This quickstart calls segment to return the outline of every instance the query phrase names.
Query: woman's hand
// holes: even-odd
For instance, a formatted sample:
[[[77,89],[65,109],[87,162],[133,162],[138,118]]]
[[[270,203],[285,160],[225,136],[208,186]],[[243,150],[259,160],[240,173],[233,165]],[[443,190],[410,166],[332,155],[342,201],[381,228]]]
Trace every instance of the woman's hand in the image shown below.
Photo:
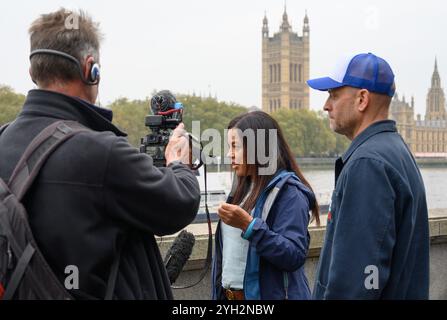
[[[221,203],[218,209],[218,214],[220,218],[224,223],[233,227],[241,229],[243,231],[245,231],[254,218],[238,205],[234,205],[226,203]]]

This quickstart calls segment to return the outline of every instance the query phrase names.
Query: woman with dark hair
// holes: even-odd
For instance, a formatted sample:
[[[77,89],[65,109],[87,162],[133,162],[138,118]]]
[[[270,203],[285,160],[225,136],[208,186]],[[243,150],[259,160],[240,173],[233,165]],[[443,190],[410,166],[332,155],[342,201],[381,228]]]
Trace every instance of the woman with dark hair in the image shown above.
[[[228,129],[229,154],[237,181],[226,203],[220,205],[218,212],[220,218],[215,235],[215,252],[212,271],[212,298],[219,300],[241,300],[308,299],[312,297],[304,271],[304,267],[310,240],[308,225],[312,218],[319,224],[318,205],[311,187],[302,174],[278,124],[271,116],[263,112],[252,112],[237,117],[230,122]],[[269,161],[265,162],[266,155]]]

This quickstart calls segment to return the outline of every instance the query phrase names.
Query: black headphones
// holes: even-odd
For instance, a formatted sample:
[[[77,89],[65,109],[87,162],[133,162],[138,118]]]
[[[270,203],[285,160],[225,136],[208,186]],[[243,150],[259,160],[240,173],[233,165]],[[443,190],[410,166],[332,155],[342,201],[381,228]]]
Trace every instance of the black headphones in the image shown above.
[[[79,72],[81,80],[87,85],[98,85],[100,80],[100,67],[98,63],[93,62],[87,80],[84,76],[80,62],[74,57],[66,53],[60,51],[49,49],[38,49],[30,52],[30,60],[34,55],[41,54],[46,54],[59,56],[67,59],[71,61],[77,65]]]

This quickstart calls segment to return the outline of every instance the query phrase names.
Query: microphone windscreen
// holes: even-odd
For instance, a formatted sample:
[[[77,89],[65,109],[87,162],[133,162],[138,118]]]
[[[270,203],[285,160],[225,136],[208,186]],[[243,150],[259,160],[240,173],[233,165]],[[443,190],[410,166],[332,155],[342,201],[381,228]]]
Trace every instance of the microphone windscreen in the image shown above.
[[[193,234],[183,229],[173,242],[172,246],[167,252],[164,260],[169,279],[172,285],[176,281],[192,252],[193,247],[195,243],[195,238]]]

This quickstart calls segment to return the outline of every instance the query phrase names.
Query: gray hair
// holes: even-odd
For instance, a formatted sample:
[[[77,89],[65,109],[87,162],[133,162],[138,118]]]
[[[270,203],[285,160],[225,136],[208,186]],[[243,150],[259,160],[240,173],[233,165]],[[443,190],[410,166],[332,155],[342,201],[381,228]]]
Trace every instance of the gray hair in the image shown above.
[[[57,50],[73,56],[82,64],[87,56],[92,56],[99,64],[99,51],[102,38],[99,28],[99,24],[94,22],[88,14],[81,10],[75,12],[62,8],[57,11],[52,13],[44,14],[34,21],[29,29],[31,51],[38,49],[48,49]],[[53,55],[45,54],[36,54],[31,59],[31,78],[41,86],[45,86],[57,82],[68,82],[79,78],[79,71],[75,63],[65,58]]]

